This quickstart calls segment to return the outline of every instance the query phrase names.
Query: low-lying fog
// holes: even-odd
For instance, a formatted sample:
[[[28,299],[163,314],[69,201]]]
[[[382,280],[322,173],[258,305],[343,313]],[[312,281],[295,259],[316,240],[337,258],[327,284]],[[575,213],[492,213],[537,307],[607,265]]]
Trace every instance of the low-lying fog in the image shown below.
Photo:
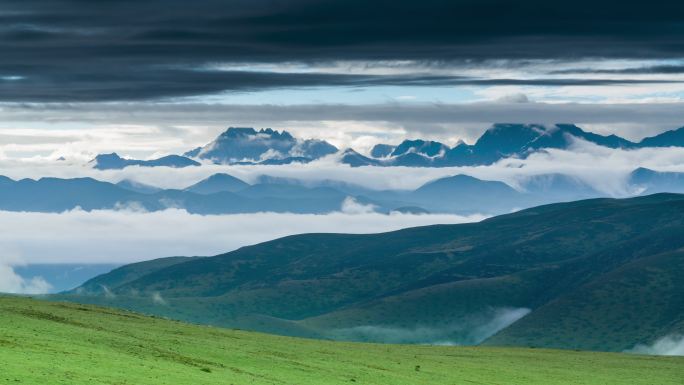
[[[576,139],[568,150],[551,149],[533,154],[525,159],[506,159],[489,166],[434,168],[388,167],[365,167],[353,168],[339,163],[334,155],[308,164],[294,164],[281,166],[237,165],[206,165],[181,169],[162,167],[149,168],[141,167],[129,167],[122,170],[99,171],[91,168],[81,160],[77,162],[48,160],[44,158],[22,160],[0,159],[0,174],[16,179],[50,176],[68,178],[89,176],[99,180],[117,182],[125,178],[163,188],[184,188],[216,173],[228,173],[247,182],[253,182],[261,175],[267,175],[297,179],[312,182],[329,179],[352,183],[379,190],[388,189],[414,189],[433,179],[459,174],[465,174],[487,180],[499,180],[518,188],[527,178],[542,174],[559,173],[573,176],[608,196],[619,197],[634,194],[627,182],[629,173],[640,166],[660,171],[675,171],[684,172],[684,148],[647,148],[632,150],[611,149]]]
[[[452,224],[483,220],[484,216],[432,215],[415,215],[395,213],[387,215],[372,212],[362,205],[348,202],[340,212],[323,215],[312,215],[269,213],[201,216],[175,209],[149,213],[130,210],[103,210],[89,212],[74,210],[58,214],[44,213],[0,212],[0,292],[27,293],[44,293],[50,290],[49,278],[20,277],[11,267],[24,264],[80,263],[85,264],[120,264],[171,256],[210,256],[230,251],[240,247],[294,234],[317,232],[373,233],[432,224]]]

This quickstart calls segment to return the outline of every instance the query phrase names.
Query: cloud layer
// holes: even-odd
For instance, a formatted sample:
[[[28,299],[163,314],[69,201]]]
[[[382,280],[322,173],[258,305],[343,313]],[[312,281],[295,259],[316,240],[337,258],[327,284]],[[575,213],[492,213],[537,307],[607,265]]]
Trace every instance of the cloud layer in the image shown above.
[[[429,215],[413,215],[399,214],[385,215],[372,213],[313,215],[279,214],[269,213],[214,216],[193,215],[181,210],[169,210],[151,213],[128,211],[104,211],[84,212],[78,210],[57,214],[0,212],[0,250],[9,251],[26,263],[125,263],[172,256],[207,256],[227,252],[240,247],[294,234],[317,232],[339,232],[374,233],[430,224],[457,223],[480,220],[483,216]],[[11,287],[32,287],[30,283],[15,283]],[[12,262],[0,260],[4,266]]]
[[[414,189],[434,179],[459,174],[470,175],[481,179],[503,181],[520,190],[527,179],[537,175],[557,173],[573,176],[608,196],[621,197],[633,195],[638,192],[628,185],[629,173],[640,166],[660,171],[673,171],[684,172],[684,148],[647,148],[632,150],[611,149],[578,140],[567,150],[551,149],[533,154],[525,159],[505,159],[490,166],[433,168],[387,167],[365,167],[353,168],[338,163],[334,156],[307,164],[296,164],[280,166],[238,165],[231,166],[219,165],[207,165],[182,169],[129,167],[123,170],[98,171],[84,166],[80,163],[35,161],[0,160],[0,174],[16,179],[28,177],[37,178],[48,176],[70,178],[87,176],[114,183],[127,179],[164,188],[185,188],[215,173],[227,173],[252,184],[262,175],[297,179],[310,184],[327,179],[338,180],[378,190],[391,189]]]

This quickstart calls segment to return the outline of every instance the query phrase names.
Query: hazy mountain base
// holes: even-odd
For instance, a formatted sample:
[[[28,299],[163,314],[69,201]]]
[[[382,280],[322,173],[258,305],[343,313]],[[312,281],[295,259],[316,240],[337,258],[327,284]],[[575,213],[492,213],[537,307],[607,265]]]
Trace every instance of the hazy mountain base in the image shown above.
[[[385,385],[480,383],[485,384],[571,384],[584,385],[615,384],[636,385],[657,384],[661,385],[680,384],[684,374],[684,358],[643,356],[620,354],[509,348],[476,348],[359,344],[300,339],[190,325],[117,310],[77,304],[52,303],[22,298],[0,297],[0,384],[68,384],[72,385],[99,384],[173,385],[180,384],[330,384],[353,383]]]
[[[30,281],[37,278],[44,279],[50,286],[50,292],[55,293],[73,289],[78,287],[85,281],[100,275],[105,274],[118,267],[120,265],[108,264],[31,264],[25,265],[14,266],[13,270],[26,281]],[[4,278],[1,274],[0,278]]]
[[[670,335],[659,339],[650,345],[639,344],[632,349],[625,351],[628,352],[639,354],[664,355],[669,356],[684,356],[684,335]]]
[[[558,175],[544,176],[544,187],[526,192],[520,192],[501,182],[485,181],[463,175],[447,177],[428,183],[414,191],[394,190],[377,191],[339,182],[309,187],[295,181],[272,181],[250,185],[226,174],[216,174],[183,190],[161,189],[125,181],[114,184],[89,178],[63,179],[56,178],[24,179],[17,181],[0,176],[0,210],[19,212],[48,212],[59,213],[79,208],[86,211],[99,210],[131,210],[153,212],[172,208],[185,210],[191,213],[205,215],[269,212],[310,214],[321,214],[344,211],[346,202],[351,201],[367,207],[371,211],[388,214],[394,211],[410,210],[420,212],[471,214],[494,214],[511,212],[514,208],[528,207],[539,204],[566,200],[570,197],[583,198],[601,196],[599,192],[591,190],[576,182],[568,193],[558,194],[552,186],[568,184],[568,177]]]
[[[0,210],[19,212],[61,212],[78,209],[87,210],[128,210],[152,212],[170,209],[182,209],[195,214],[210,215],[266,212],[317,214],[345,211],[349,202],[363,206],[366,210],[387,214],[395,212],[428,213],[450,213],[462,215],[482,214],[489,215],[501,214],[542,204],[601,197],[607,194],[573,176],[556,173],[535,175],[520,181],[517,190],[503,182],[482,180],[466,175],[448,176],[428,182],[414,190],[375,190],[344,182],[329,180],[310,182],[294,179],[261,176],[253,186],[231,175],[218,173],[182,190],[163,189],[129,180],[124,180],[114,184],[89,178],[64,179],[48,178],[15,180],[0,176]],[[661,172],[640,168],[633,171],[624,182],[624,195],[634,196],[643,193],[672,192],[684,192],[684,173]]]
[[[422,227],[375,235],[312,234],[288,237],[213,257],[155,268],[155,260],[146,265],[147,273],[132,281],[107,287],[110,274],[88,282],[79,292],[57,298],[117,306],[194,322],[228,326],[299,336],[392,342],[453,343],[479,343],[483,334],[462,332],[476,330],[475,325],[491,323],[499,309],[531,309],[530,313],[484,342],[510,345],[623,351],[681,331],[684,308],[682,303],[684,264],[684,237],[684,195],[664,194],[624,200],[600,199],[538,207],[472,224]]]
[[[335,329],[325,334],[337,340],[370,341],[388,343],[405,343],[439,345],[477,345],[496,333],[512,324],[529,313],[531,309],[521,308],[517,309],[507,308],[499,308],[486,311],[479,314],[472,315],[441,328],[427,326],[423,327],[419,326],[413,328],[387,327],[373,325],[357,326],[349,328]]]

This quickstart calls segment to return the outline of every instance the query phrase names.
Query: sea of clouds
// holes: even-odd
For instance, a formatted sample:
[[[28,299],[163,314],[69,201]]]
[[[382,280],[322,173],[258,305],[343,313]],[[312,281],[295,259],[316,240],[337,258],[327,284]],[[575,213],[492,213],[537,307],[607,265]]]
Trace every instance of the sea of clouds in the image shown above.
[[[295,164],[280,166],[242,165],[220,165],[206,164],[200,167],[189,167],[181,169],[162,167],[151,168],[141,167],[129,167],[122,170],[94,170],[85,162],[49,161],[44,158],[18,160],[0,157],[0,174],[16,179],[52,176],[61,178],[90,177],[100,180],[114,182],[127,179],[163,188],[184,188],[217,173],[227,173],[251,183],[256,181],[259,176],[264,175],[297,179],[306,183],[314,184],[318,181],[328,179],[351,183],[378,190],[391,189],[414,189],[434,179],[459,174],[470,175],[481,179],[502,181],[520,190],[528,178],[543,174],[558,173],[571,176],[593,187],[607,196],[618,197],[630,196],[637,193],[627,184],[629,173],[640,166],[660,171],[673,171],[684,172],[684,148],[647,148],[631,150],[611,149],[580,140],[575,140],[568,150],[552,149],[535,153],[524,159],[509,158],[488,166],[429,168],[397,167],[364,167],[354,168],[339,163],[336,154],[308,164]]]
[[[241,247],[289,235],[316,232],[372,233],[396,230],[403,228],[435,224],[451,224],[478,221],[485,217],[478,215],[467,216],[451,215],[415,215],[396,213],[388,215],[373,212],[371,208],[347,199],[339,212],[327,214],[314,214],[264,213],[202,216],[175,209],[153,212],[137,211],[133,209],[84,211],[78,209],[60,213],[0,212],[0,292],[25,293],[49,292],[49,284],[42,278],[22,278],[11,268],[20,264],[69,263],[94,264],[111,263],[127,263],[172,256],[210,256],[234,250]]]

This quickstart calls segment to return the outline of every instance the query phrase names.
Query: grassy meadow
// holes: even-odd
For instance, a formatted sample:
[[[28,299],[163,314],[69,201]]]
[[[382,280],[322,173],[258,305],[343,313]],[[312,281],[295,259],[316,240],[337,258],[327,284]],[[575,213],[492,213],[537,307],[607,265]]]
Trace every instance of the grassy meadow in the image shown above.
[[[684,377],[684,358],[640,356],[626,354],[490,347],[459,347],[365,344],[302,339],[193,325],[117,310],[87,305],[48,302],[26,298],[0,296],[0,384],[89,384],[135,385],[160,384],[351,384],[595,384],[681,384]]]

